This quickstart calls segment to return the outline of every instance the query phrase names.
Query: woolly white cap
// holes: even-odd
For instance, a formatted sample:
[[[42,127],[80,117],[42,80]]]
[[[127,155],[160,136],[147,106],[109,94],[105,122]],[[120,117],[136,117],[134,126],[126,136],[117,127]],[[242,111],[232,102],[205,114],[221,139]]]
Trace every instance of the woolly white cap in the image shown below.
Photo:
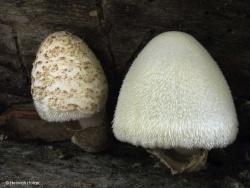
[[[238,123],[235,109],[230,90],[224,77],[217,64],[205,49],[190,35],[180,32],[167,32],[159,35],[149,42],[134,61],[125,78],[120,92],[113,122],[113,130],[116,138],[122,141],[141,146],[151,148],[164,148],[164,149],[176,147],[210,149],[216,147],[224,147],[231,143],[235,140],[238,130]]]
[[[103,110],[106,102],[108,88],[106,79],[102,67],[92,51],[89,48],[79,37],[67,32],[62,31],[51,34],[47,37],[41,45],[38,51],[35,62],[33,63],[31,92],[33,97],[34,103],[37,110],[42,119],[49,121],[63,121],[76,120],[81,118],[88,117]]]

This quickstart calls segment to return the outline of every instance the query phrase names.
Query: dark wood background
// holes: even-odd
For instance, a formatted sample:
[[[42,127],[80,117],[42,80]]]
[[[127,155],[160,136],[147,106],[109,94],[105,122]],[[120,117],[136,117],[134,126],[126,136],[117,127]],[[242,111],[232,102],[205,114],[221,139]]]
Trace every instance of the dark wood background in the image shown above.
[[[209,155],[208,166],[206,170],[191,175],[171,176],[168,171],[153,159],[142,149],[114,142],[111,149],[99,155],[94,155],[85,153],[68,142],[52,143],[42,143],[33,140],[26,143],[6,139],[0,133],[0,186],[5,185],[5,181],[26,180],[39,180],[44,187],[152,187],[195,188],[202,187],[206,188],[213,187],[217,188],[250,187],[250,88],[250,0],[244,0],[90,0],[0,0],[0,116],[7,109],[11,111],[10,116],[13,114],[19,117],[23,115],[32,117],[34,111],[21,113],[19,108],[15,108],[14,104],[31,103],[30,86],[30,73],[36,52],[42,40],[49,34],[56,31],[64,30],[74,33],[86,41],[100,60],[109,80],[110,92],[107,108],[111,119],[122,80],[133,60],[148,41],[161,32],[177,30],[189,33],[199,40],[208,50],[220,66],[231,88],[237,109],[240,126],[240,133],[235,143],[226,149],[211,151]],[[38,126],[32,130],[38,134],[47,126]],[[29,126],[26,136],[31,136]],[[14,132],[11,126],[9,132]]]
[[[183,31],[189,33],[199,40],[210,52],[221,68],[231,88],[236,103],[240,121],[245,127],[249,122],[249,108],[248,101],[250,97],[250,2],[246,0],[125,0],[52,0],[0,0],[0,98],[0,109],[13,104],[32,102],[30,91],[30,74],[35,55],[40,43],[49,33],[61,30],[67,30],[83,38],[89,45],[100,59],[109,80],[110,90],[110,96],[108,107],[111,117],[122,80],[134,58],[149,40],[161,32],[175,30]]]

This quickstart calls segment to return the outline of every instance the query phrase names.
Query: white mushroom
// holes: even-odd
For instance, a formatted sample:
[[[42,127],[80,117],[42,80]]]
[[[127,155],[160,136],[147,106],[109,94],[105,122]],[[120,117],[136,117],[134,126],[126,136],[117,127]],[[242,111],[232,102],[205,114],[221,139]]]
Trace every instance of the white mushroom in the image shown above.
[[[113,122],[113,132],[118,140],[146,148],[166,165],[171,168],[172,174],[199,170],[205,166],[207,157],[207,151],[213,148],[220,148],[225,147],[230,144],[235,140],[238,130],[238,123],[234,105],[228,85],[224,77],[217,64],[201,44],[190,35],[180,32],[167,32],[159,35],[150,41],[134,61],[125,78],[120,92]]]
[[[103,122],[108,89],[106,78],[99,62],[94,54],[84,42],[79,37],[67,32],[62,31],[60,32],[56,32],[48,36],[41,45],[37,53],[35,62],[33,63],[32,76],[32,94],[35,106],[41,118],[47,121],[63,122],[73,120],[78,120],[83,128],[87,128],[91,126],[101,126]]]

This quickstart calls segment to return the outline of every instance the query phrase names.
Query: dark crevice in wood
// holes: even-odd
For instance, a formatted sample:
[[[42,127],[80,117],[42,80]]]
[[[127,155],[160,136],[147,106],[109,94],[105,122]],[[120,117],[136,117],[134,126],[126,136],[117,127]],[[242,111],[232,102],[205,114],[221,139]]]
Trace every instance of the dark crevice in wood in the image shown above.
[[[110,37],[108,33],[106,36],[106,46],[111,58],[111,62],[112,60],[110,67],[111,68],[110,71],[113,69],[115,71],[112,71],[115,77],[117,73],[117,66],[116,62],[112,48],[110,41]]]
[[[21,51],[18,40],[16,33],[16,32],[13,31],[14,34],[13,34],[16,47],[16,51],[18,59],[20,63],[20,67],[22,71],[25,78],[25,85],[28,85],[29,84],[29,80],[30,80],[28,75],[31,73],[27,70],[27,69],[23,62]]]
[[[109,62],[106,62],[107,78],[108,78],[109,86],[109,94],[107,104],[109,107],[107,110],[108,115],[111,121],[112,118],[113,120],[114,108],[116,105],[117,100],[120,87],[119,88],[120,84],[118,74],[118,64],[116,61],[114,53],[112,48],[110,32],[112,28],[112,25],[105,19],[104,10],[104,4],[105,4],[104,0],[96,0],[97,15],[98,17],[99,27],[101,32],[103,36],[103,41],[109,56]]]
[[[14,65],[10,64],[12,63],[10,62],[5,64],[0,64],[0,68],[1,67],[10,71],[15,72],[18,70],[12,66]]]
[[[7,25],[12,27],[13,25],[11,22],[4,20],[3,21],[0,17],[0,24]]]
[[[103,25],[101,24],[102,22],[103,21],[104,21],[103,6],[102,7],[103,1],[101,0],[96,0],[96,5],[98,13],[98,17],[100,25]]]
[[[12,95],[20,97],[31,97],[30,93],[30,89],[28,88],[23,88],[22,86],[21,90],[17,89],[13,89],[12,87],[9,87],[5,85],[4,88],[4,92],[1,91],[1,95],[5,94],[8,95]],[[0,86],[1,88],[1,83]]]
[[[103,0],[96,0],[96,4],[98,15],[99,26],[103,35],[104,35],[105,44],[109,53],[112,62],[108,63],[111,65],[107,66],[110,68],[110,72],[112,69],[116,71],[112,71],[113,73],[113,74],[117,72],[117,69],[114,54],[111,46],[109,32],[110,28],[109,28],[107,23],[106,22],[103,11]]]

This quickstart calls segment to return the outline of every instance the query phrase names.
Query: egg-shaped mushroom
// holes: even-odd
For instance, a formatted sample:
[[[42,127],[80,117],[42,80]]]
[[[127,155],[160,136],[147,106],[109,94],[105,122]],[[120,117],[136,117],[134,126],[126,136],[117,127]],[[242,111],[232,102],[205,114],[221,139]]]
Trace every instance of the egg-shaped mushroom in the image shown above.
[[[196,171],[205,167],[208,151],[213,148],[220,148],[225,147],[230,144],[235,140],[238,130],[238,121],[231,93],[228,85],[222,73],[217,64],[206,50],[198,41],[188,34],[180,32],[167,32],[159,35],[150,41],[137,57],[130,68],[123,82],[120,92],[113,122],[113,131],[116,138],[121,141],[144,147],[151,153],[161,160],[164,164],[170,168],[173,174],[178,173]]]
[[[31,76],[32,78],[31,91],[34,103],[35,106],[41,118],[47,121],[63,122],[65,121],[78,120],[82,128],[95,127],[104,126],[105,107],[108,91],[108,84],[104,72],[100,63],[87,44],[78,37],[68,32],[60,31],[49,35],[42,43],[38,51],[34,62]],[[79,144],[75,136],[73,138],[74,143]]]

